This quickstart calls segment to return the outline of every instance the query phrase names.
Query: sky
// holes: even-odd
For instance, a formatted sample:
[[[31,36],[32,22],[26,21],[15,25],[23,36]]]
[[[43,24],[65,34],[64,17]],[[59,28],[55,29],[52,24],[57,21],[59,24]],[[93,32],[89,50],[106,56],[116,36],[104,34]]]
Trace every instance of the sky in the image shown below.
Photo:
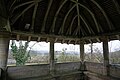
[[[49,53],[49,41],[48,43],[44,42],[40,42],[32,41],[29,43],[29,50],[31,47],[31,50],[42,51],[48,51]],[[67,51],[71,51],[80,52],[80,50],[79,45],[68,44],[70,45],[67,44],[55,43],[55,51],[62,51],[62,49],[67,49]],[[115,41],[110,41],[109,44],[109,51],[112,52],[117,51],[115,50],[120,50],[120,41],[118,40],[113,40]],[[102,51],[102,43],[94,43],[93,46],[93,48],[96,47]],[[88,46],[91,44],[87,44],[86,46],[85,44],[85,52],[89,52],[90,51],[90,47]],[[19,45],[19,42],[16,41],[17,45]],[[10,43],[11,45],[11,40]],[[9,47],[11,50],[10,46]]]

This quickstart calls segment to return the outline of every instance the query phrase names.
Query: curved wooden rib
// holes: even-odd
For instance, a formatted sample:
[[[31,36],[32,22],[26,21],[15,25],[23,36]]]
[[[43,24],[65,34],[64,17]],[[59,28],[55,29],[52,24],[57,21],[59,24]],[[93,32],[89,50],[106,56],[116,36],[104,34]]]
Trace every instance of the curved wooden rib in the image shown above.
[[[91,0],[100,10],[103,14],[106,19],[107,22],[110,29],[111,31],[112,27],[111,25],[113,25],[110,21],[107,15],[104,10],[95,0]]]
[[[90,34],[93,34],[91,33],[95,34],[95,32],[90,28],[85,19],[86,18],[84,18],[80,15],[79,15],[82,20],[87,28]]]
[[[75,18],[79,15],[75,15],[77,16],[74,16],[69,28],[66,33],[66,35],[69,34],[70,35],[72,31],[72,26],[74,22]]]
[[[35,5],[32,18],[31,30],[33,30],[35,21],[35,18],[38,6],[38,2],[35,2]]]
[[[79,15],[80,15],[79,9],[79,5],[77,3],[76,9],[77,9],[78,21],[78,27],[80,27],[80,19]],[[78,3],[78,0],[77,1]]]
[[[97,28],[97,31],[100,32],[100,28],[99,27],[96,19],[95,16],[91,10],[90,12],[90,9],[85,6],[84,5],[73,0],[70,0],[73,2],[77,4],[78,4],[89,12],[93,19]]]
[[[41,30],[41,33],[43,33],[45,29],[45,25],[47,18],[49,12],[52,4],[53,0],[50,0],[47,11],[44,18]]]
[[[59,30],[58,34],[62,33],[63,35],[64,30],[64,26],[67,18],[71,11],[75,8],[76,4],[74,4],[70,10],[69,10],[65,16],[63,23]]]
[[[30,2],[26,2],[16,6],[13,8],[12,12],[16,9],[22,6],[32,3],[34,3],[34,1],[28,1]],[[10,7],[10,9],[11,9],[11,8]]]
[[[79,16],[82,20],[87,28],[90,34],[93,34],[91,33],[95,34],[95,33],[88,25],[85,19],[80,15]],[[78,27],[74,30],[73,35],[77,34],[77,33],[80,28]]]
[[[114,3],[119,14],[120,14],[120,6],[116,0],[113,0]]]
[[[63,6],[68,0],[64,0],[64,1],[60,6],[55,15],[54,18],[52,25],[50,29],[50,32],[54,33],[54,29],[56,20],[58,15],[60,11]]]
[[[36,4],[32,4],[30,5],[26,8],[19,14],[15,17],[14,18],[12,22],[13,25],[19,17],[23,14],[29,9]]]

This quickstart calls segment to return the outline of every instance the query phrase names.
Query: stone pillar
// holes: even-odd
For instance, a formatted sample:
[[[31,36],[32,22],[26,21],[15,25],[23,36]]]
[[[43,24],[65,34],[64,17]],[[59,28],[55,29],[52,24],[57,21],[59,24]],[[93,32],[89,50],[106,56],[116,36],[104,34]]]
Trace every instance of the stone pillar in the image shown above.
[[[50,73],[53,77],[54,75],[55,66],[54,57],[54,39],[51,39],[50,42],[50,53],[49,57],[51,58],[49,58],[50,64]],[[53,78],[52,80],[54,80]]]
[[[80,44],[80,56],[81,62],[84,62],[84,57],[85,59],[84,52],[84,41],[81,41]]]
[[[7,63],[8,54],[9,46],[9,41],[10,39],[9,34],[3,34],[1,35],[0,33],[0,69],[1,67],[4,71],[6,69]]]
[[[104,71],[105,71],[105,75],[109,76],[110,72],[109,65],[109,55],[108,42],[108,38],[107,37],[103,37],[102,41],[103,39],[103,55],[104,59],[103,63],[105,68]]]

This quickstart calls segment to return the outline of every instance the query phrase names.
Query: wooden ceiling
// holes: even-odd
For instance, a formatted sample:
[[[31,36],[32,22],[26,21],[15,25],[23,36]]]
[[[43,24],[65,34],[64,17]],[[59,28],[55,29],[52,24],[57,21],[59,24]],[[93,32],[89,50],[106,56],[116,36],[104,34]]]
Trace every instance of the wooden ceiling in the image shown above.
[[[80,40],[84,40],[85,43],[97,42],[101,42],[101,38],[104,36],[108,36],[109,40],[119,39],[120,29],[120,1],[118,0],[0,0],[0,31],[2,32],[7,31],[11,33],[11,38],[13,39],[32,40],[40,41],[44,41],[48,42],[50,38],[54,38],[55,42],[67,43],[70,44],[79,44]]]

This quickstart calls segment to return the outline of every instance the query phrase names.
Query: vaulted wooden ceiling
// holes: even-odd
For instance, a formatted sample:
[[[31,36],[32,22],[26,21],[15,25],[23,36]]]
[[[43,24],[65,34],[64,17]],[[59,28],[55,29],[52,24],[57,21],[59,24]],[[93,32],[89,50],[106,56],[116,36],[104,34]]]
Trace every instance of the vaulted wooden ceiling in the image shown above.
[[[119,39],[120,29],[120,1],[118,0],[0,0],[0,30],[3,31],[9,31],[11,34],[12,38],[16,38],[16,34],[18,38],[19,34],[20,35],[22,40],[23,39],[29,39],[36,40],[40,39],[43,41],[49,41],[48,37],[49,38],[55,38],[56,42],[67,43],[72,43],[76,44],[79,43],[79,40],[84,39],[86,43],[95,42],[100,42],[102,36],[109,36],[109,40],[115,39]]]

